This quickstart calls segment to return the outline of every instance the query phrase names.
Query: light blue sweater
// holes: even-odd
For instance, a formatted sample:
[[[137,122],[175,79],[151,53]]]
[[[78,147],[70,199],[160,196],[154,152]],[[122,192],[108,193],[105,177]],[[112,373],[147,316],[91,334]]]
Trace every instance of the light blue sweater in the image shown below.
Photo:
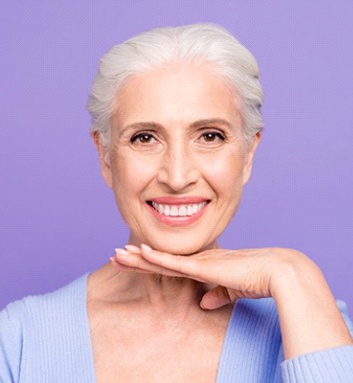
[[[28,297],[10,304],[0,314],[0,383],[16,382],[37,383],[96,383],[86,306],[87,274],[56,292],[40,296]],[[273,299],[250,300],[245,299],[238,301],[230,319],[222,351],[218,372],[217,383],[284,383],[353,383],[353,346],[346,346],[300,356],[291,360],[283,361],[280,332],[277,314]],[[353,329],[348,317],[344,304],[340,303],[341,311],[351,330]],[[119,382],[118,375],[115,381]]]

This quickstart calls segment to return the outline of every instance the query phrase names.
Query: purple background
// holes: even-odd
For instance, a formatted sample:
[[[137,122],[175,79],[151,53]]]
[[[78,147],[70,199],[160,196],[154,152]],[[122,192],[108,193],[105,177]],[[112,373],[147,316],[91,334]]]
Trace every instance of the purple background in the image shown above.
[[[50,1],[32,0],[20,1],[8,0],[2,2],[0,21],[1,56],[0,87],[1,117],[0,140],[0,307],[24,295],[42,293],[55,289],[106,262],[116,246],[124,246],[128,233],[118,214],[111,193],[100,178],[97,157],[89,135],[90,120],[85,105],[99,58],[112,46],[139,32],[156,26],[185,24],[200,21],[209,21],[222,24],[236,35],[256,56],[260,64],[262,81],[266,94],[264,113],[266,128],[261,146],[257,155],[252,179],[245,189],[242,205],[235,219],[223,237],[222,244],[229,248],[273,246],[295,247],[304,251],[318,263],[326,275],[335,295],[347,301],[352,311],[353,235],[353,186],[351,181],[353,173],[353,1],[241,1],[231,0],[173,1],[104,1],[70,0]]]

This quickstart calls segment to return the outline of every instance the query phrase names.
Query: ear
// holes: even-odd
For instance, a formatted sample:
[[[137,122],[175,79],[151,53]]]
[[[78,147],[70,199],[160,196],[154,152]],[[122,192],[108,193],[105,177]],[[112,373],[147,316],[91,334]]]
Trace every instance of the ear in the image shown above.
[[[261,132],[258,132],[255,136],[254,135],[249,143],[248,142],[247,152],[244,165],[243,174],[243,185],[245,185],[249,180],[251,175],[253,160],[256,150],[261,139]]]
[[[102,144],[99,133],[97,132],[93,132],[91,136],[98,152],[100,164],[101,174],[106,183],[109,188],[112,188],[112,174],[110,162],[109,153],[107,149]]]

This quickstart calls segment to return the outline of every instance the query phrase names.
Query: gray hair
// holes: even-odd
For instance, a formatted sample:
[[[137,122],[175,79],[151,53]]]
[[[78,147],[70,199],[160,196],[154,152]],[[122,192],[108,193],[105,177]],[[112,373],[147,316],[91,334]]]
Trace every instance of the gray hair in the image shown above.
[[[233,88],[242,116],[245,139],[248,141],[263,128],[263,121],[261,111],[261,107],[263,100],[263,92],[258,78],[259,72],[257,63],[253,55],[226,30],[218,25],[203,23],[199,23],[185,26],[157,28],[140,34],[121,44],[115,46],[101,58],[98,73],[94,81],[87,107],[92,117],[91,133],[99,131],[101,142],[106,149],[110,142],[110,121],[116,107],[117,94],[126,81],[132,77],[152,69],[165,66],[172,62],[183,63],[195,61],[203,61],[210,64],[215,74],[219,75]]]

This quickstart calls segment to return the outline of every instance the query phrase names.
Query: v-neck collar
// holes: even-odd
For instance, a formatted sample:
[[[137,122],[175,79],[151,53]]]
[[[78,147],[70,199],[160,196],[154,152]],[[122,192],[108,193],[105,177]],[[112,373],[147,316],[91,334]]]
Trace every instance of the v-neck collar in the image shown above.
[[[240,300],[235,304],[230,317],[224,338],[218,366],[217,378],[215,383],[242,383],[247,382],[258,383],[272,382],[275,371],[278,363],[274,363],[273,355],[278,355],[281,339],[276,309],[273,300],[267,298],[265,299],[244,299]],[[88,351],[90,355],[92,381],[97,382],[95,373],[92,342],[90,332],[87,304],[87,297],[88,289],[87,285],[89,272],[82,277],[84,285],[84,293],[83,298],[85,318],[82,324],[85,328],[84,331],[87,335]]]

